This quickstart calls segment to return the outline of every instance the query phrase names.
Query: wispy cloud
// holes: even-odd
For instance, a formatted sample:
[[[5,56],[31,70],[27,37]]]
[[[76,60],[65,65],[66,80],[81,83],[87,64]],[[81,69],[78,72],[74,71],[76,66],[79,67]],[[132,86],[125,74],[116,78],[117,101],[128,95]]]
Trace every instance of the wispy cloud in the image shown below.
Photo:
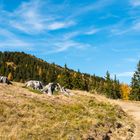
[[[28,42],[24,40],[19,37],[18,37],[13,33],[10,31],[0,28],[0,48],[15,49],[21,49],[21,48],[26,50],[27,48],[28,50],[32,48],[32,43]]]
[[[55,30],[65,28],[67,28],[71,26],[76,25],[76,22],[72,21],[68,21],[64,22],[54,22],[48,25],[47,29],[50,30]]]
[[[100,19],[104,20],[106,19],[115,18],[116,19],[121,18],[119,16],[111,13],[107,13],[106,15],[100,17]]]
[[[90,47],[90,44],[86,43],[78,42],[73,40],[71,34],[68,38],[68,35],[66,39],[64,36],[66,35],[60,35],[56,37],[48,36],[47,37],[43,39],[39,38],[37,40],[31,39],[24,39],[21,37],[17,37],[16,35],[9,31],[2,29],[0,29],[0,49],[4,48],[7,49],[14,49],[30,51],[29,50],[35,51],[33,50],[38,50],[38,47],[41,46],[40,49],[41,52],[46,52],[46,54],[54,53],[58,53],[66,51],[69,49],[74,49],[83,50],[85,48]]]
[[[70,32],[63,34],[64,41],[65,40],[71,39],[83,34],[82,31],[71,31],[73,32]]]
[[[112,51],[116,53],[121,53],[134,52],[139,52],[140,50],[140,49],[136,48],[129,48],[131,47],[127,48],[123,48],[117,47],[119,48],[112,48]]]
[[[63,9],[65,12],[67,8],[63,8],[67,5],[65,4],[61,6],[59,5],[54,5],[51,3],[47,1],[43,2],[40,0],[30,0],[32,1],[22,3],[14,12],[10,14],[10,19],[8,19],[8,23],[13,27],[25,33],[31,34],[35,34],[46,31],[53,30],[63,29],[68,28],[72,26],[74,26],[78,23],[75,21],[75,17],[86,13],[90,11],[96,10],[100,10],[102,8],[107,6],[111,4],[114,0],[100,0],[87,5],[82,6],[74,7],[75,10],[71,10],[71,13],[65,15],[65,13],[62,14]],[[93,30],[89,32],[86,33],[89,35],[93,34],[98,31]],[[51,8],[48,7],[51,6],[53,7],[53,11]],[[44,9],[43,12],[44,12],[42,15],[42,9]],[[46,8],[47,6],[47,10]]]
[[[91,35],[95,34],[100,31],[100,29],[94,28],[89,31],[85,32],[86,35]]]
[[[140,21],[139,21],[135,23],[134,24],[132,27],[132,29],[136,31],[140,31]]]
[[[54,49],[48,52],[51,53],[56,53],[66,51],[68,49],[72,48],[83,49],[87,47],[91,47],[90,46],[89,44],[80,43],[72,40],[68,40],[66,41],[62,41],[58,42],[60,41],[55,42],[52,44],[50,44],[54,46]]]
[[[73,31],[66,33],[63,35],[63,38],[67,40],[67,39],[71,39],[77,37],[78,36],[89,35],[87,36],[92,35],[93,35],[101,31],[102,29],[101,28],[97,28],[89,27],[89,29],[85,29],[84,31],[84,28],[81,32],[81,30]]]
[[[134,62],[134,63],[138,62],[138,59],[134,58],[125,58],[124,61],[129,62]]]
[[[102,9],[110,5],[115,1],[113,0],[98,0],[98,1],[88,4],[84,5],[86,4],[80,6],[77,8],[75,8],[75,9],[73,13],[74,14],[72,14],[68,17],[71,18],[77,17],[81,15],[85,14],[92,11],[97,11]]]
[[[118,36],[123,35],[129,32],[131,30],[129,29],[122,29],[118,28],[114,28],[110,30],[111,34],[111,35],[115,35]]]
[[[135,7],[140,6],[140,0],[130,0],[130,4]]]
[[[132,77],[134,73],[135,72],[129,71],[131,72],[127,72],[115,73],[112,75],[116,75],[118,77]]]
[[[25,49],[29,48],[30,49],[34,49],[40,46],[42,51],[46,50],[46,48],[49,48],[47,52],[48,53],[56,53],[60,52],[65,51],[71,48],[76,48],[81,49],[91,45],[73,40],[75,36],[79,35],[79,31],[77,31],[70,33],[62,33],[58,35],[52,35],[47,32],[51,31],[68,28],[77,24],[73,19],[69,20],[60,15],[59,15],[61,11],[63,8],[63,6],[54,5],[50,3],[41,1],[42,0],[32,0],[28,2],[24,2],[13,12],[8,12],[2,9],[1,8],[2,13],[0,19],[0,21],[5,21],[4,23],[6,24],[7,28],[5,29],[0,29],[0,35],[3,40],[0,40],[0,44],[2,47],[9,48],[20,48]],[[19,34],[21,33],[28,34],[28,36],[24,37]],[[33,36],[37,35],[37,40],[33,40]],[[54,10],[50,9],[52,8],[48,6],[50,5],[52,6]],[[43,37],[38,35],[42,34],[43,32]],[[45,8],[47,4],[47,9],[43,9]],[[1,26],[2,24],[3,22],[1,22]],[[13,31],[9,31],[9,29],[11,30]],[[15,34],[15,30],[16,28],[16,32]]]
[[[11,49],[15,49],[22,50],[20,49],[25,50],[28,51],[26,50],[31,50],[32,44],[22,40],[15,39],[13,40],[5,40],[4,42],[0,42],[0,48]]]
[[[26,2],[22,3],[12,14],[11,18],[9,22],[10,26],[11,26],[17,29],[23,31],[21,32],[29,33],[36,32],[36,33],[41,31],[44,30],[44,18],[40,13],[41,3],[39,3],[39,0],[35,1]],[[51,20],[50,18],[47,19]]]
[[[56,30],[70,27],[76,25],[76,23],[73,19],[69,20],[66,19],[66,17],[60,16],[61,10],[63,10],[59,7],[58,9],[58,5],[53,5],[54,9],[53,12],[49,7],[51,4],[46,1],[44,2],[40,0],[32,0],[28,2],[23,2],[20,6],[11,13],[3,10],[1,8],[1,13],[2,13],[0,18],[1,20],[4,19],[5,23],[6,24],[24,33],[31,34],[36,34],[47,31],[52,30]]]
[[[115,36],[113,35],[117,36],[121,36],[125,35],[129,34],[127,35],[131,34],[140,33],[140,23],[139,19],[136,18],[135,20],[131,20],[131,22],[129,21],[131,23],[127,24],[129,22],[126,20],[127,21],[123,20],[121,21],[116,24],[113,25],[106,28],[109,32],[110,31],[111,34],[108,36]]]

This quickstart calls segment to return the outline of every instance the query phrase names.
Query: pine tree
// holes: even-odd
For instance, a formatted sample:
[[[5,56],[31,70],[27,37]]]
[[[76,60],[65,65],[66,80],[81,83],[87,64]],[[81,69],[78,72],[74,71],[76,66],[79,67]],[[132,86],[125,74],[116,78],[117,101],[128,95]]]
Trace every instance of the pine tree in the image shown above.
[[[72,82],[71,75],[68,69],[66,64],[65,63],[64,69],[60,75],[56,77],[59,79],[57,79],[59,83],[63,86],[67,88],[72,89]]]
[[[115,77],[113,83],[113,96],[112,94],[113,99],[116,99],[121,98],[121,93],[119,79],[118,81],[115,74]]]
[[[131,86],[132,90],[131,89],[130,99],[135,100],[140,100],[140,60],[137,66],[137,69],[134,74],[132,78]]]
[[[106,96],[110,98],[115,99],[121,98],[120,84],[118,79],[117,81],[116,75],[113,81],[110,77],[110,75],[108,71],[107,71],[106,75],[105,79],[106,77],[105,90]]]
[[[74,74],[74,75],[72,79],[72,84],[74,89],[78,89],[83,90],[84,87],[82,86],[84,86],[83,83],[82,77],[79,71],[75,73]]]
[[[106,85],[105,89],[106,95],[107,97],[112,98],[112,82],[110,76],[110,74],[107,70],[106,74],[106,78],[105,76],[106,81]]]

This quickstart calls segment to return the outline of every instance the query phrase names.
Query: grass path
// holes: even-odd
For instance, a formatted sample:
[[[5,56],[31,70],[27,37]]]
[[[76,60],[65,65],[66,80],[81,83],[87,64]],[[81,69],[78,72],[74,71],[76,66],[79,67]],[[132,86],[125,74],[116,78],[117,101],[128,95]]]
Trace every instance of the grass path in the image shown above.
[[[134,134],[133,140],[140,140],[140,103],[123,101],[115,101],[115,103],[117,103],[120,107],[121,105],[122,109],[134,118],[136,127],[135,132],[135,136]]]
[[[134,119],[135,127],[136,125],[135,132],[135,133],[132,140],[140,140],[140,102],[136,101],[138,102],[130,101],[114,100],[106,98],[106,97],[99,95],[94,95],[97,100],[104,101],[106,102],[107,101],[113,104],[117,104],[118,105],[129,115]]]

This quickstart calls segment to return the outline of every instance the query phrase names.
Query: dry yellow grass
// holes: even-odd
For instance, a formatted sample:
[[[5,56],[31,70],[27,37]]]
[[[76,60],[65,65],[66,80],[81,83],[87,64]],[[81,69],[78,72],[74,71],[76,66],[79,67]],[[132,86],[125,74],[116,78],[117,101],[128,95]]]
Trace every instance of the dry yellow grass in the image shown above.
[[[22,87],[24,85],[20,83],[14,83],[14,85],[6,85],[0,84],[0,139],[3,140],[77,140],[90,138],[94,138],[98,140],[102,139],[107,136],[114,138],[122,138],[127,137],[131,138],[130,134],[133,134],[127,132],[130,128],[132,131],[132,124],[126,115],[119,107],[115,107],[106,102],[104,103],[96,100],[94,96],[88,93],[84,92],[74,91],[74,96],[67,97],[62,95],[51,96],[37,94],[32,92],[27,89]]]

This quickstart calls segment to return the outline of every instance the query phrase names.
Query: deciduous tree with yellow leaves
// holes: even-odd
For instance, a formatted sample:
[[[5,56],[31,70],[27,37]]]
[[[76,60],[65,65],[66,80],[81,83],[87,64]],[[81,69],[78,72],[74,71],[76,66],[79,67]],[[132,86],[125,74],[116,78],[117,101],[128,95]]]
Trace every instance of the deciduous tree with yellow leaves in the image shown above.
[[[129,96],[131,89],[129,85],[123,83],[120,85],[121,91],[122,99],[127,100],[129,99]]]
[[[8,74],[8,80],[12,81],[13,80],[13,76],[11,72]]]

